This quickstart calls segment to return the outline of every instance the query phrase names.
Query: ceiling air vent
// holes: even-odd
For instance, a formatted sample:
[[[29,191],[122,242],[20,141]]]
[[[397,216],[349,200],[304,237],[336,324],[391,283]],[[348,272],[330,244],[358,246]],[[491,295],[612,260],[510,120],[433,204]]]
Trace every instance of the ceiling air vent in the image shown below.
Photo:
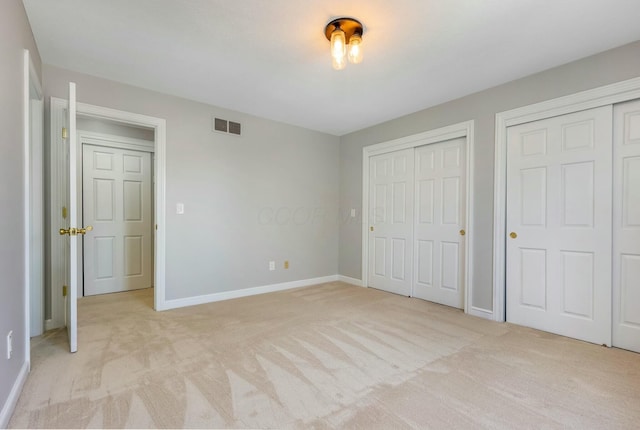
[[[241,123],[236,122],[214,117],[213,120],[213,131],[240,136],[241,134]]]

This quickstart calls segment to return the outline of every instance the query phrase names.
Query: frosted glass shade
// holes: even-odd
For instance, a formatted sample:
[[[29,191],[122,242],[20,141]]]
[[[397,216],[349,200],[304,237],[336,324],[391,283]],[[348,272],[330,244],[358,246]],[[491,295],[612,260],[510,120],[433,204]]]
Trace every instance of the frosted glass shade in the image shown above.
[[[345,34],[340,28],[336,28],[331,34],[330,45],[333,66],[335,70],[340,70],[344,68],[346,64],[346,59],[345,57],[347,52],[346,39]]]
[[[357,64],[361,63],[363,59],[362,43],[362,39],[360,35],[356,33],[352,35],[349,42],[348,55],[348,59],[350,63]]]

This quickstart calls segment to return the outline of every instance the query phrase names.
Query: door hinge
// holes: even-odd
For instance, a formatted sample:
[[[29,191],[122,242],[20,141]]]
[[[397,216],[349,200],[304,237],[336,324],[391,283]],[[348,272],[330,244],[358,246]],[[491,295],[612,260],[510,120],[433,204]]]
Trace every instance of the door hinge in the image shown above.
[[[64,126],[62,129],[62,139],[67,139],[68,135],[66,126],[65,128]]]
[[[63,297],[66,297],[67,295],[67,286],[65,285],[63,285],[62,289]]]

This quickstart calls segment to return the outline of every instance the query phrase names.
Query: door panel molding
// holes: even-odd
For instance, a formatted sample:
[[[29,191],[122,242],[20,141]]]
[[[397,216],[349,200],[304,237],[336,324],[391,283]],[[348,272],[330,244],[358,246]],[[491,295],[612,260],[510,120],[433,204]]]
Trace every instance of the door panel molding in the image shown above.
[[[473,306],[472,302],[473,286],[471,275],[473,271],[473,258],[472,254],[474,233],[473,224],[473,188],[474,144],[474,121],[470,120],[421,133],[368,146],[363,147],[363,183],[362,194],[363,198],[362,211],[362,283],[366,288],[369,284],[368,274],[369,270],[369,210],[370,160],[373,156],[440,142],[457,138],[465,137],[467,141],[466,174],[466,216],[467,228],[463,285],[465,285],[465,294],[464,311],[472,315],[490,319],[494,316],[491,311]]]
[[[496,321],[505,321],[506,273],[506,205],[507,131],[508,127],[603,106],[615,104],[640,98],[640,77],[629,80],[526,106],[502,112],[496,114],[495,123],[494,202],[493,271],[493,310],[489,311]]]

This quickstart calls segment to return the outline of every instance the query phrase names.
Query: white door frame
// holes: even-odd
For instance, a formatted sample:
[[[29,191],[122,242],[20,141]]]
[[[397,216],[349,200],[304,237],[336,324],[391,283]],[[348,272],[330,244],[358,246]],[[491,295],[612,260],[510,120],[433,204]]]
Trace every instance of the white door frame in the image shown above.
[[[155,164],[154,169],[156,180],[154,186],[154,218],[156,225],[155,235],[154,260],[155,283],[154,294],[154,307],[157,311],[167,309],[165,290],[166,230],[165,225],[166,203],[166,123],[164,119],[83,103],[77,103],[77,114],[93,118],[117,122],[122,124],[154,129]],[[57,206],[64,192],[61,154],[63,141],[61,131],[64,124],[64,112],[68,104],[68,100],[51,97],[50,114],[50,131],[51,141],[50,150],[51,182],[50,186],[51,210],[50,230],[51,244],[50,263],[51,313],[51,319],[46,321],[46,329],[64,326],[64,301],[59,289],[62,285],[64,275],[60,270],[62,253],[56,248],[58,229],[64,224],[61,212]]]
[[[44,328],[44,278],[45,268],[44,251],[45,247],[44,222],[44,194],[43,183],[44,170],[43,159],[34,160],[34,150],[38,147],[41,158],[44,150],[43,142],[44,112],[43,93],[41,83],[31,57],[29,50],[25,49],[23,53],[23,143],[24,165],[24,264],[25,334],[25,362],[30,365],[30,336],[41,334]],[[32,246],[32,239],[31,234],[34,228],[39,228],[43,241]],[[35,225],[38,219],[43,220],[40,226]],[[31,285],[36,281],[40,285]],[[37,187],[38,182],[43,186]],[[34,328],[35,323],[39,326]]]
[[[408,149],[462,137],[466,137],[467,141],[466,182],[466,239],[464,277],[464,312],[486,318],[486,311],[473,307],[471,301],[473,289],[471,275],[473,266],[472,253],[474,232],[472,227],[473,219],[473,177],[474,155],[474,120],[471,120],[409,136],[363,147],[363,183],[362,194],[363,198],[362,211],[362,285],[368,288],[369,234],[369,170],[370,157],[399,150]]]
[[[76,146],[77,160],[77,183],[82,185],[83,167],[83,144],[98,146],[123,149],[136,151],[147,152],[154,154],[155,150],[155,146],[154,142],[145,140],[96,132],[87,131],[78,129],[77,134]],[[78,276],[78,297],[84,297],[84,240],[79,241]],[[84,190],[81,189],[79,193],[79,203],[80,213],[82,213],[83,196]],[[79,225],[87,226],[82,216]],[[152,251],[155,246],[155,242],[152,237]],[[155,179],[151,176],[152,186]],[[155,224],[155,219],[151,221]],[[153,202],[153,196],[151,196]]]
[[[493,316],[496,321],[505,321],[506,275],[506,173],[507,127],[571,113],[640,98],[640,77],[629,80],[530,105],[496,114],[495,127],[494,216],[493,259]]]

